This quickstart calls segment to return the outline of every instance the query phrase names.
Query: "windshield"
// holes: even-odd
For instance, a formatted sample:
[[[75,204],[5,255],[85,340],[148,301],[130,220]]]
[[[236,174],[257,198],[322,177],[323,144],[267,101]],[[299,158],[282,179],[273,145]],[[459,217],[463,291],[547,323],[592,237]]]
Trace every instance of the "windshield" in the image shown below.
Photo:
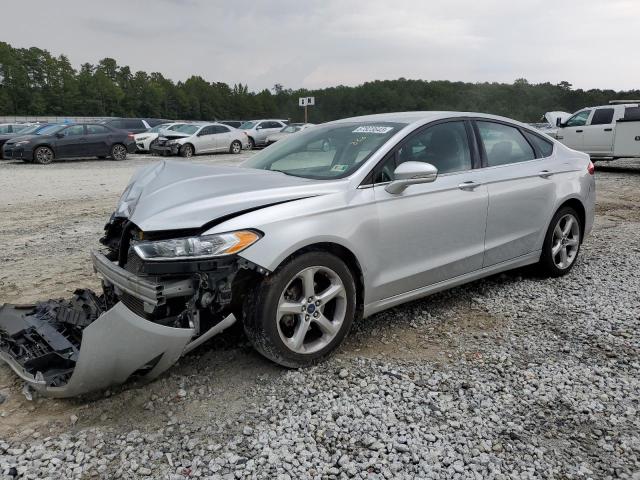
[[[239,128],[242,129],[251,129],[255,126],[257,122],[252,121],[249,121],[242,123]]]
[[[201,126],[202,125],[198,125],[186,124],[180,126],[174,130],[174,131],[186,134],[192,135],[196,133]]]
[[[389,139],[406,125],[402,123],[380,122],[351,122],[316,127],[304,130],[298,134],[287,137],[255,155],[243,165],[244,167],[276,171],[295,176],[313,179],[332,179],[345,177],[356,171],[363,163]]]
[[[32,125],[19,131],[21,135],[26,135],[36,133],[39,129],[43,128],[43,126],[38,124],[39,125]]]
[[[168,124],[160,124],[154,127],[147,130],[147,132],[152,133],[159,133],[162,129],[166,129],[170,124],[166,123]]]
[[[45,127],[40,130],[37,131],[36,134],[41,135],[46,135],[54,133],[66,127],[66,125],[51,125]]]
[[[292,125],[284,127],[281,131],[283,133],[294,133],[299,131],[303,128],[301,126],[293,125]]]

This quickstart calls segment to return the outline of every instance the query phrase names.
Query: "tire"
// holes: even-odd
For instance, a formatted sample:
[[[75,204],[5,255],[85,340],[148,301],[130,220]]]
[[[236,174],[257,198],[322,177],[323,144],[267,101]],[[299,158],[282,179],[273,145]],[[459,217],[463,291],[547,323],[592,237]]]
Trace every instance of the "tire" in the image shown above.
[[[51,148],[45,146],[41,146],[36,148],[33,155],[33,161],[39,164],[43,164],[44,165],[52,163],[54,159],[54,154]]]
[[[559,277],[565,275],[570,272],[577,260],[580,249],[583,230],[583,226],[580,221],[580,217],[574,209],[570,207],[563,207],[557,211],[551,221],[544,240],[539,266],[543,274],[552,277]]]
[[[319,362],[331,354],[343,341],[351,327],[356,311],[356,290],[352,273],[343,261],[334,255],[323,252],[308,252],[292,259],[277,269],[275,273],[267,277],[246,296],[243,308],[244,330],[256,350],[269,359],[285,367],[296,368],[309,366]],[[334,296],[326,297],[331,291]],[[323,303],[322,296],[328,298]],[[311,303],[308,297],[314,297]]]
[[[235,154],[240,154],[242,151],[242,145],[240,141],[236,140],[234,140],[231,144],[229,149],[230,153]]]
[[[253,138],[251,137],[249,137],[248,140],[247,150],[253,150],[255,147],[255,142]]]
[[[194,154],[194,150],[192,145],[190,144],[185,144],[180,148],[179,152],[180,156],[184,157],[185,158],[189,158],[193,156]]]
[[[114,144],[111,149],[110,155],[113,160],[117,161],[121,161],[126,160],[127,156],[127,150],[125,146],[121,144]]]

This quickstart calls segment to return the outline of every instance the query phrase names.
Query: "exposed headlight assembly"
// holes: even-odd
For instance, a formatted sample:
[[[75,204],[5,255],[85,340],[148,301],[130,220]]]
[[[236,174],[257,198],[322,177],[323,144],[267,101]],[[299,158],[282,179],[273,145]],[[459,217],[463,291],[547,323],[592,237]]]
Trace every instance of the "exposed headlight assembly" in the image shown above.
[[[226,233],[155,241],[142,241],[135,244],[134,249],[139,256],[145,260],[154,261],[201,259],[224,256],[238,253],[258,241],[261,237],[257,232],[247,230]]]

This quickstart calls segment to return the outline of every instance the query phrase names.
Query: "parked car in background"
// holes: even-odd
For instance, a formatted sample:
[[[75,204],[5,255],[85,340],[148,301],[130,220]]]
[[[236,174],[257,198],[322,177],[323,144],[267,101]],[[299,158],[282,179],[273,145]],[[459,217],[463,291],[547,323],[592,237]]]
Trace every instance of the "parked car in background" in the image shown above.
[[[556,138],[557,131],[557,127],[556,125],[559,118],[562,121],[564,121],[572,115],[566,112],[554,111],[545,113],[543,117],[543,121],[536,123],[530,123],[529,125],[546,134],[552,137],[552,138]]]
[[[219,123],[230,126],[234,128],[240,128],[240,126],[246,121],[240,120],[221,120],[216,123]]]
[[[86,124],[72,123],[70,124],[49,126],[38,133],[24,136],[19,136],[9,140],[3,145],[3,155],[5,159],[20,159],[26,162],[33,162],[41,164],[48,164],[56,160],[83,157],[111,158],[115,160],[125,160],[128,153],[133,153],[136,148],[132,134],[122,130],[117,130],[105,124]]]
[[[269,119],[264,120],[253,120],[245,122],[240,126],[240,129],[246,131],[248,138],[248,144],[247,148],[250,150],[257,146],[265,146],[267,137],[280,131],[289,123],[285,120]]]
[[[584,108],[570,116],[567,120],[557,119],[557,139],[570,148],[587,153],[594,159],[601,160],[610,160],[626,157],[640,157],[640,101],[613,101],[608,105]]]
[[[151,153],[162,155],[177,155],[188,157],[199,154],[219,152],[241,153],[242,149],[248,145],[248,138],[245,132],[233,128],[219,123],[203,123],[201,124],[185,124],[159,137],[150,147]]]
[[[582,242],[592,228],[595,208],[595,177],[588,156],[570,149],[522,123],[494,115],[448,112],[406,112],[364,116],[318,125],[260,152],[239,167],[160,162],[136,172],[105,227],[103,252],[93,251],[92,262],[102,281],[104,301],[98,309],[77,309],[73,324],[59,322],[47,313],[60,303],[52,301],[40,312],[8,305],[0,312],[0,328],[17,332],[10,342],[0,342],[1,357],[32,387],[55,396],[76,395],[122,382],[135,374],[154,379],[184,355],[240,319],[250,342],[262,355],[281,365],[297,368],[313,365],[332,353],[345,339],[353,322],[402,303],[507,270],[535,263],[548,276],[557,277],[569,273],[577,260]],[[53,334],[40,336],[31,332],[35,326]],[[318,147],[325,142],[333,146],[327,152]],[[74,354],[49,362],[68,351]]]
[[[32,125],[32,123],[0,123],[0,135],[18,133],[28,127]]]
[[[272,134],[267,137],[265,142],[267,146],[281,139],[315,125],[311,123],[292,123],[282,128],[278,133]]]
[[[143,152],[150,152],[150,144],[156,140],[159,136],[172,131],[185,124],[184,122],[182,123],[165,123],[157,125],[142,133],[135,134],[134,137],[136,144],[137,150]]]
[[[141,133],[150,129],[151,126],[146,120],[138,118],[115,118],[111,119],[106,119],[101,121],[100,123],[108,126],[114,129],[120,130],[124,130],[130,133],[136,134],[137,133]]]
[[[15,137],[27,135],[36,134],[52,124],[46,123],[40,124],[30,124],[26,126],[27,127],[16,132],[10,133],[0,134],[0,159],[3,158],[2,148],[5,142]]]
[[[161,124],[167,123],[171,123],[174,121],[167,119],[148,118],[144,118],[141,120],[144,120],[150,127],[154,127]]]

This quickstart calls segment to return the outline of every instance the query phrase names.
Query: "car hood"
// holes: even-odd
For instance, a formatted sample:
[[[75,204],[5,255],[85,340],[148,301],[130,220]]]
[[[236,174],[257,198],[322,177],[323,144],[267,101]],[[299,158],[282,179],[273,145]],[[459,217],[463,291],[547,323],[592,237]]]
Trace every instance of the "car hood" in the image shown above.
[[[196,165],[169,161],[163,161],[138,171],[122,196],[116,211],[116,216],[127,217],[143,231],[151,231],[200,228],[209,223],[229,216],[279,203],[336,192],[344,189],[345,181],[319,181],[290,176],[282,173],[241,167]]]
[[[550,112],[546,112],[544,115],[545,120],[553,127],[556,127],[558,117],[563,122],[568,119],[571,115],[571,113],[559,111],[552,111]]]

